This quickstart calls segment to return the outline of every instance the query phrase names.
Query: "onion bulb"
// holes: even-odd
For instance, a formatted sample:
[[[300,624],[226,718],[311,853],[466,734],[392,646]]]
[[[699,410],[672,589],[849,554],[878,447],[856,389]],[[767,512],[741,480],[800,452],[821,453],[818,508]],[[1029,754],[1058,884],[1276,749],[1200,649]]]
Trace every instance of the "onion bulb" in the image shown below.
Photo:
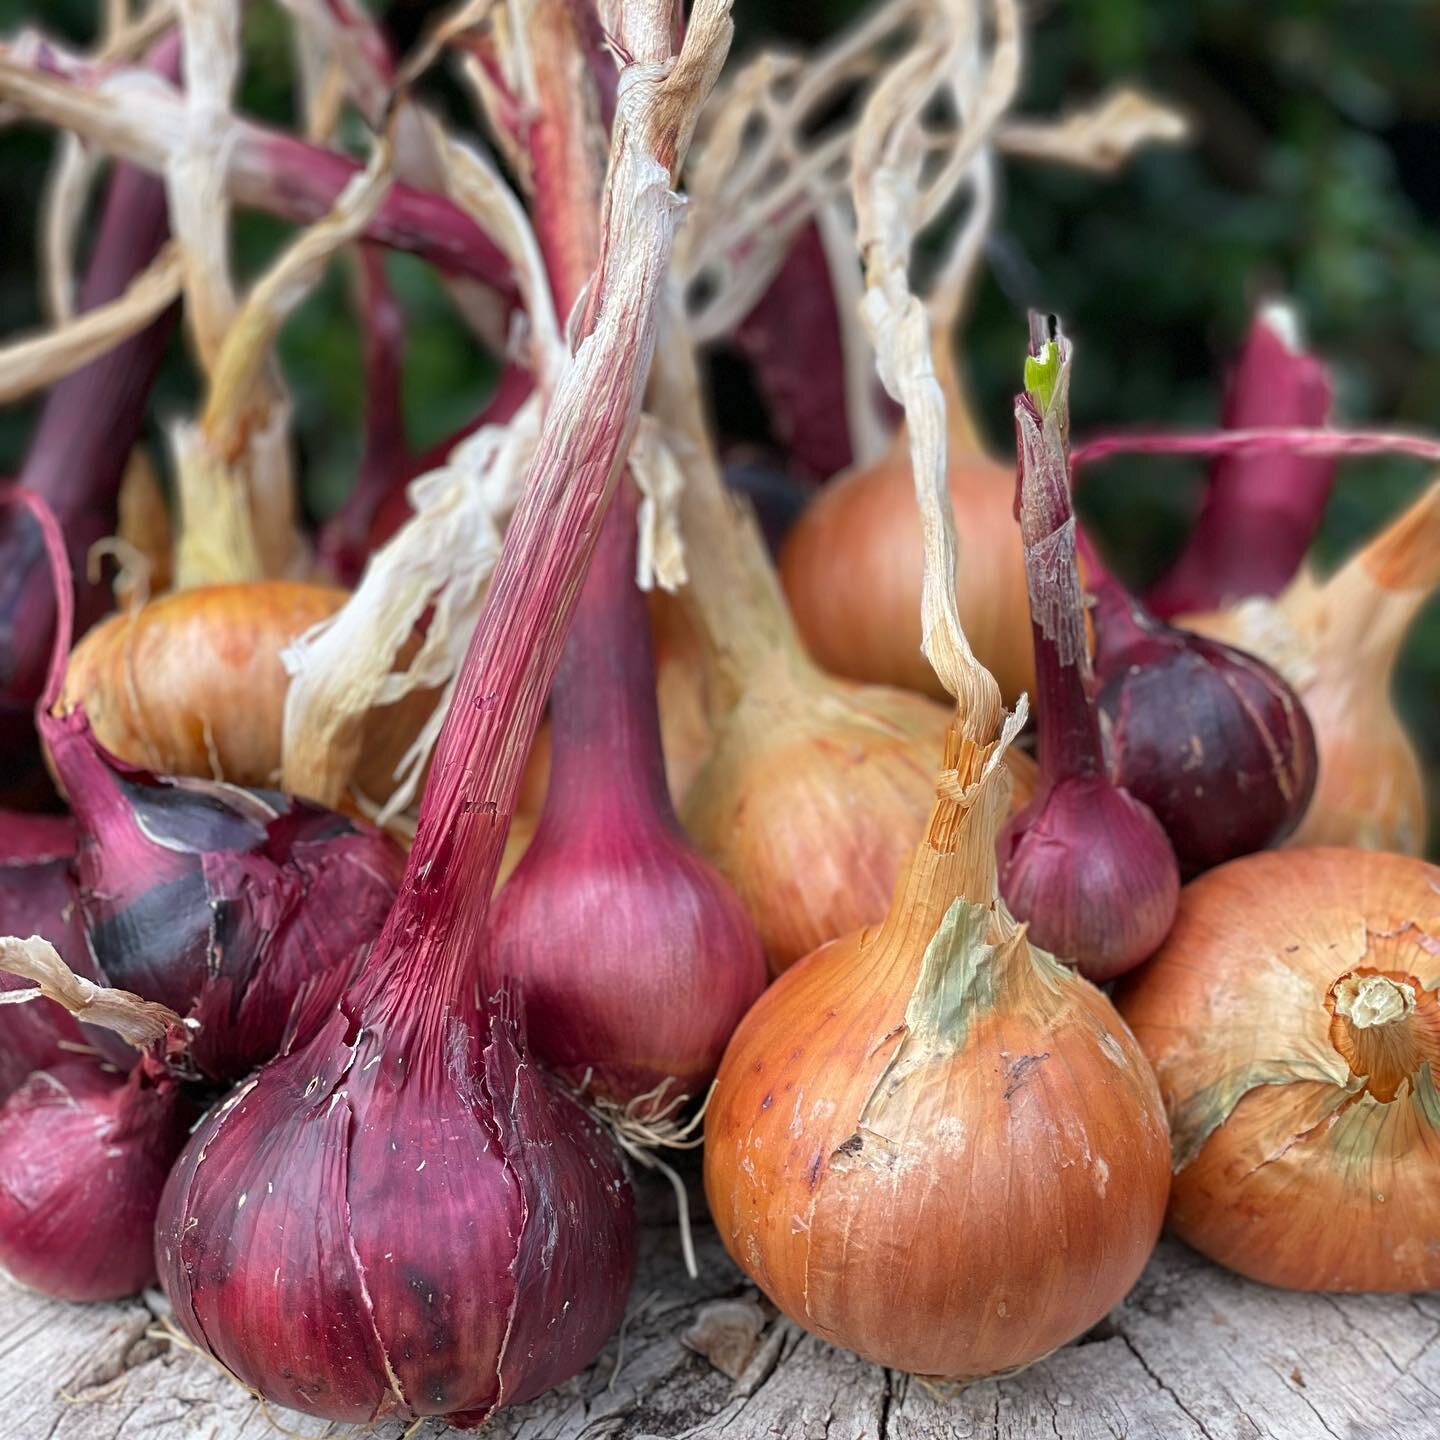
[[[680,813],[685,827],[734,888],[756,924],[772,973],[778,973],[820,944],[884,915],[898,872],[933,801],[933,764],[948,722],[942,706],[907,690],[837,680],[816,667],[802,647],[753,516],[726,492],[716,465],[695,462],[682,495],[684,534],[705,538],[686,549],[690,581],[683,595],[701,642],[714,749],[687,791]],[[662,400],[694,444],[681,452],[693,461],[708,454],[696,400],[698,382],[686,349],[679,346],[659,357]],[[1034,767],[1017,758],[1026,783],[1033,779]]]
[[[786,595],[808,649],[822,668],[853,679],[913,689],[938,697],[944,693],[920,649],[921,525],[903,430],[877,463],[851,471],[822,487],[792,528],[782,548],[780,567]],[[979,452],[968,425],[951,430],[949,483],[959,542],[957,601],[961,619],[978,659],[996,676],[1007,699],[1034,688],[1034,668],[1027,614],[1023,550],[1014,512],[1014,471]]]
[[[823,1338],[877,1362],[935,1378],[965,1380],[1003,1373],[1038,1359],[1102,1318],[1138,1278],[1159,1233],[1168,1185],[1165,1120],[1155,1082],[1138,1048],[1102,993],[1034,945],[996,897],[995,839],[1006,808],[1006,778],[996,752],[950,735],[944,785],[884,920],[816,950],[781,977],[750,1010],[726,1053],[706,1116],[705,1185],[711,1212],[731,1257],[786,1315]]]
[[[1111,576],[1079,533],[1092,609],[1098,694],[1115,780],[1153,811],[1170,839],[1183,872],[1192,873],[1279,842],[1295,829],[1309,802],[1316,780],[1315,737],[1304,705],[1280,673],[1249,653],[1156,620]]]
[[[246,786],[274,786],[280,773],[283,712],[289,680],[281,656],[287,645],[311,626],[333,614],[345,602],[347,592],[333,587],[281,579],[201,586],[173,592],[95,626],[74,646],[59,705],[64,713],[82,704],[99,743],[118,758],[161,774],[215,778]],[[394,787],[395,766],[435,705],[432,692],[416,692],[397,704],[371,712],[364,747],[365,763],[357,775],[357,788],[372,800],[386,797]]]
[[[1302,699],[1315,731],[1320,766],[1314,795],[1293,836],[1292,844],[1348,845],[1413,854],[1423,853],[1427,828],[1424,775],[1415,748],[1389,699],[1393,672],[1406,633],[1440,579],[1440,484],[1439,480],[1326,582],[1303,572],[1274,602],[1256,597],[1226,610],[1183,618],[1185,626],[1236,644],[1264,658],[1288,679]]]
[[[1175,1175],[1169,1222],[1180,1237],[1212,1259],[1260,1282],[1300,1290],[1407,1291],[1440,1287],[1440,1093],[1440,996],[1436,990],[1440,932],[1440,869],[1413,858],[1356,850],[1315,848],[1257,854],[1218,868],[1185,887],[1175,928],[1159,954],[1124,986],[1119,1004],[1158,1076],[1173,1131]]]
[[[1003,829],[999,844],[1000,890],[1013,914],[1028,923],[1033,941],[1078,967],[1089,980],[1107,980],[1141,962],[1159,946],[1173,921],[1180,883],[1176,856],[1154,812],[1111,779],[1107,771],[1096,707],[1088,688],[1091,679],[1083,600],[1077,571],[1068,459],[1070,347],[1061,348],[1057,374],[1041,373],[1041,390],[1017,397],[1015,414],[1020,474],[1018,508],[1024,544],[1037,675],[1040,775],[1035,796]]]
[[[171,1166],[184,1144],[191,1112],[183,1102],[179,1084],[159,1067],[142,1061],[127,1079],[90,1060],[72,1056],[31,1075],[0,1109],[0,1265],[20,1283],[58,1298],[89,1301],[114,1300],[137,1292],[155,1280],[153,1231],[156,1209]],[[18,1008],[57,1008],[45,999]]]

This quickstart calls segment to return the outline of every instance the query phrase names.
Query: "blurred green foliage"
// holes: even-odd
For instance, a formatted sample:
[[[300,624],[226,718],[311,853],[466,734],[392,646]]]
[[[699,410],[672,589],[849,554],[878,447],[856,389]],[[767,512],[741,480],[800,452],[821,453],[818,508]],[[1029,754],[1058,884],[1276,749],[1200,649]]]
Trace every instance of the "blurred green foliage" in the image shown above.
[[[1129,79],[1183,106],[1196,130],[1187,149],[1149,152],[1111,181],[1018,162],[1006,168],[1002,213],[967,337],[967,356],[980,416],[996,448],[1005,445],[1024,335],[1023,310],[1033,304],[1061,313],[1077,346],[1073,401],[1077,433],[1137,421],[1203,425],[1215,419],[1223,368],[1257,299],[1283,292],[1299,303],[1315,347],[1334,366],[1339,420],[1440,430],[1440,88],[1434,85],[1440,6],[1425,0],[1074,0],[1036,0],[1021,108],[1044,115]],[[297,434],[308,511],[319,516],[337,505],[355,469],[362,400],[348,270],[338,265],[286,328],[280,355],[297,404]],[[425,266],[393,256],[389,271],[412,317],[405,396],[413,444],[429,444],[472,414],[492,372]],[[1115,462],[1093,473],[1081,501],[1121,566],[1137,582],[1159,572],[1174,549],[1198,497],[1199,470],[1176,462]],[[0,131],[0,178],[7,216],[0,258],[0,334],[38,325],[33,220],[51,150],[50,137],[30,127]],[[1428,477],[1416,462],[1346,464],[1317,547],[1317,563],[1328,568],[1404,503]],[[248,8],[244,108],[279,125],[294,124],[287,24],[271,0]],[[1437,777],[1440,764],[1440,606],[1431,605],[1410,637],[1397,681],[1400,704]],[[739,51],[780,37],[809,45],[862,9],[861,0],[736,0]],[[56,34],[83,41],[94,24],[95,0],[0,0],[0,31],[39,21]],[[261,216],[236,216],[234,246],[240,273],[254,274],[282,241],[286,228]],[[194,377],[178,340],[161,382],[155,425],[195,404]],[[32,414],[18,406],[0,413],[0,474],[15,468]],[[426,18],[426,0],[397,0],[388,8],[397,32],[412,37]],[[458,97],[440,82],[433,99],[460,116]]]

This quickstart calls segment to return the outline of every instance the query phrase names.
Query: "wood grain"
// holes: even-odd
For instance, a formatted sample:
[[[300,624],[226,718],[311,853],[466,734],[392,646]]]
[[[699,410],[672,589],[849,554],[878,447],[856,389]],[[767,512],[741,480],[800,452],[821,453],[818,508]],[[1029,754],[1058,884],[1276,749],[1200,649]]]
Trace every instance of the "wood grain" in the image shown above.
[[[758,1336],[750,1306],[705,1307],[755,1295],[706,1225],[697,1231],[701,1277],[686,1279],[663,1194],[646,1188],[642,1259],[624,1332],[586,1373],[532,1404],[499,1414],[483,1433],[497,1440],[1086,1440],[1436,1440],[1440,1426],[1440,1296],[1305,1296],[1266,1289],[1225,1273],[1174,1241],[1164,1241],[1128,1300],[1086,1336],[1021,1374],[942,1398],[915,1379],[862,1363],[779,1320],[768,1306]],[[155,1339],[163,1297],[99,1306],[70,1305],[31,1295],[0,1278],[0,1434],[11,1440],[271,1440],[286,1435],[335,1439],[357,1432],[263,1406],[210,1362]],[[733,1382],[686,1341],[714,1351],[718,1328]],[[362,1432],[372,1440],[400,1440],[402,1426],[385,1423]],[[460,1433],[430,1422],[413,1439],[436,1440]]]

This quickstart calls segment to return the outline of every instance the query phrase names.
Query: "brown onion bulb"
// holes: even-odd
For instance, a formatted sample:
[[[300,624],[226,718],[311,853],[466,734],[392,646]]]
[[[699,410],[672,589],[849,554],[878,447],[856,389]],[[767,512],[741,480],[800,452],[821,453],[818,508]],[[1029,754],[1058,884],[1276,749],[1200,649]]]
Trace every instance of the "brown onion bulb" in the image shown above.
[[[1183,619],[1183,626],[1245,648],[1268,662],[1289,681],[1303,701],[1314,729],[1319,765],[1315,794],[1289,843],[1300,845],[1349,845],[1416,855],[1424,852],[1427,827],[1424,774],[1414,746],[1389,697],[1393,670],[1410,626],[1440,579],[1440,482],[1435,482],[1408,508],[1327,581],[1318,583],[1304,571],[1277,600],[1249,599],[1229,609]]]
[[[735,708],[717,723],[715,750],[687,793],[681,819],[700,848],[717,864],[754,919],[773,974],[777,974],[820,945],[884,915],[899,871],[934,800],[933,756],[939,751],[948,721],[943,708],[920,696],[887,687],[846,684],[819,673],[797,656],[756,677]],[[1035,768],[1028,758],[1017,756],[1017,805],[1033,792]]]
[[[85,634],[72,653],[59,706],[63,714],[83,703],[97,741],[120,759],[163,774],[223,779],[243,786],[273,786],[281,770],[282,713],[289,680],[281,655],[287,644],[308,628],[335,613],[347,596],[337,587],[271,580],[195,587],[161,596],[130,612],[111,616]],[[358,788],[371,799],[385,798],[394,787],[394,767],[434,706],[434,693],[419,692],[394,706],[373,712],[367,723],[366,762],[357,776]]]
[[[920,648],[921,524],[903,432],[894,447],[876,465],[852,471],[823,487],[792,528],[781,551],[780,572],[788,600],[809,650],[823,668],[852,679],[901,686],[943,697],[944,691]],[[1022,544],[1014,513],[1014,471],[952,440],[949,479],[959,550],[956,593],[960,618],[977,658],[995,675],[1007,700],[1033,689],[1034,673]]]
[[[1343,849],[1303,849],[1259,853],[1222,866],[1185,887],[1175,927],[1163,949],[1123,989],[1119,1004],[1156,1071],[1171,1121],[1176,1169],[1169,1222],[1182,1239],[1219,1263],[1264,1283],[1300,1290],[1406,1291],[1440,1288],[1440,1094],[1440,998],[1435,988],[1440,950],[1440,869],[1410,857]]]
[[[950,733],[945,754],[948,767],[924,838],[906,868],[884,921],[824,946],[787,972],[756,1003],[731,1040],[706,1116],[705,1183],[712,1216],[732,1257],[786,1315],[816,1334],[874,1361],[931,1377],[962,1381],[1006,1372],[1037,1360],[1102,1318],[1138,1278],[1159,1232],[1168,1187],[1166,1125],[1154,1079],[1133,1039],[1100,991],[1035,947],[996,898],[994,839],[1006,807],[1004,771],[984,748]]]

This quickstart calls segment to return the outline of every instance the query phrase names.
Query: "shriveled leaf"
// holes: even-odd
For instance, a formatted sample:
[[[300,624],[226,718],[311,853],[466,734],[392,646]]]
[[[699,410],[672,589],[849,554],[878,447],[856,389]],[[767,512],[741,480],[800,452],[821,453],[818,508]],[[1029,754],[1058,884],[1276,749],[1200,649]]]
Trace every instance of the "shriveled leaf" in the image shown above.
[[[171,1027],[181,1024],[181,1018],[166,1006],[142,999],[128,991],[101,986],[72,972],[51,943],[37,935],[28,938],[0,937],[0,969],[34,985],[33,990],[0,992],[0,1004],[21,1003],[41,998],[56,1002],[78,1018],[111,1031],[140,1048],[162,1038]]]
[[[1094,105],[1074,110],[1052,121],[1012,120],[999,127],[995,143],[1007,153],[1107,174],[1120,169],[1137,149],[1150,144],[1180,144],[1190,135],[1189,122],[1180,111],[1131,86],[1120,86]]]
[[[415,513],[388,543],[373,556],[357,590],[336,614],[304,634],[283,655],[292,678],[285,701],[282,788],[332,806],[346,793],[359,762],[364,720],[372,707],[394,703],[412,691],[446,686],[444,698],[396,771],[398,784],[379,817],[384,824],[413,800],[436,739],[502,543],[503,530],[521,490],[539,429],[539,400],[532,396],[507,426],[486,426],[459,444],[444,467],[412,481],[407,494]],[[425,611],[431,611],[421,647],[405,668],[395,671],[396,659]]]
[[[181,263],[173,246],[167,246],[150,266],[140,273],[116,300],[91,308],[72,320],[45,333],[0,348],[0,404],[8,404],[43,389],[95,359],[146,327],[177,298],[181,289]]]

